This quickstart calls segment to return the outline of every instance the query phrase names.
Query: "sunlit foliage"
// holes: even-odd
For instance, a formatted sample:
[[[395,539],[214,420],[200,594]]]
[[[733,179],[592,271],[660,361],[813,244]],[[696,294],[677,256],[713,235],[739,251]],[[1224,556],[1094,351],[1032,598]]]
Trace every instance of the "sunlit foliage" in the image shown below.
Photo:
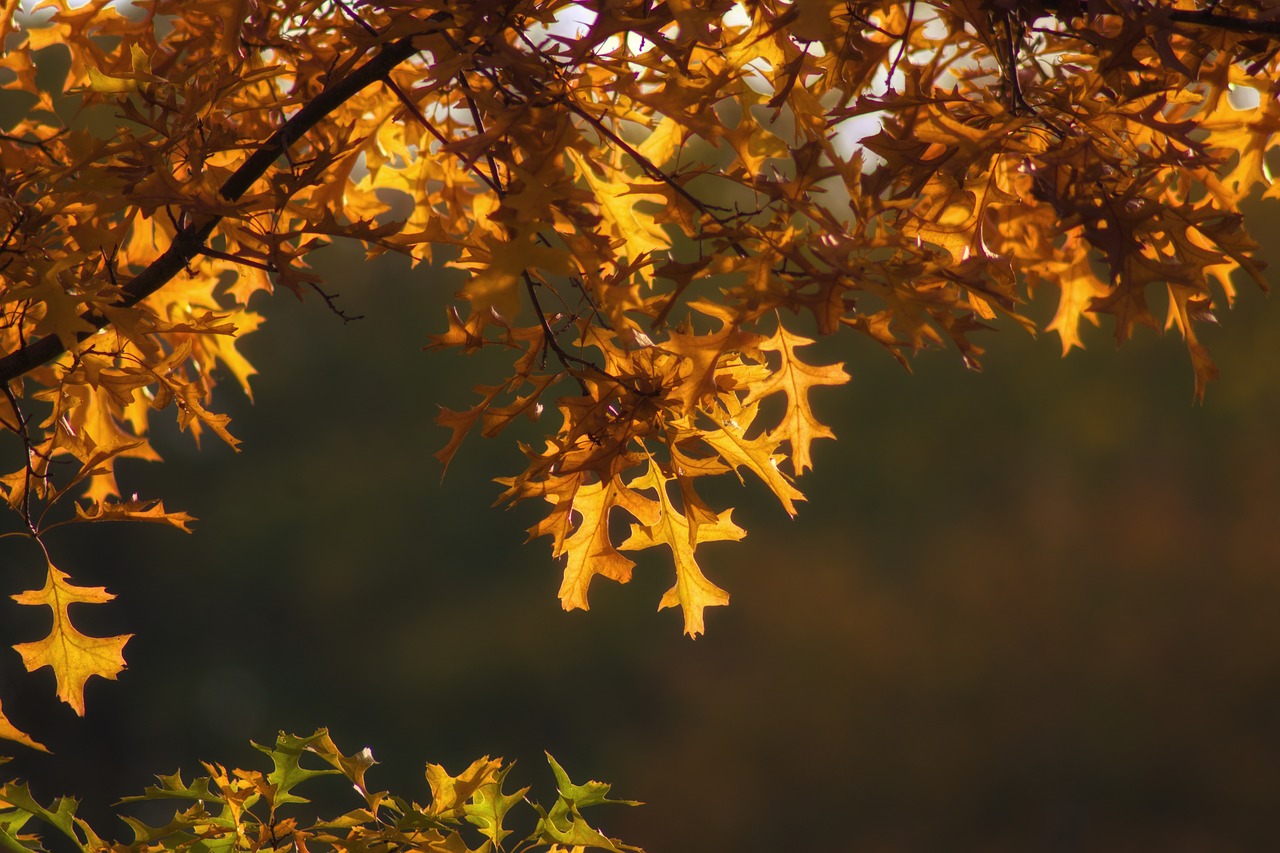
[[[119,488],[116,461],[159,458],[147,439],[151,413],[171,408],[184,431],[237,443],[214,400],[215,380],[230,378],[247,393],[254,370],[235,345],[262,322],[249,299],[278,287],[343,308],[306,255],[337,239],[463,270],[466,278],[447,317],[423,320],[430,348],[509,352],[509,370],[480,380],[472,405],[441,411],[445,467],[471,432],[493,437],[522,416],[547,423],[543,441],[521,446],[527,466],[502,478],[502,501],[549,504],[530,535],[547,538],[563,567],[562,605],[585,610],[592,578],[630,579],[633,550],[667,548],[675,576],[659,606],[680,608],[688,635],[705,631],[705,610],[730,598],[698,565],[700,544],[744,537],[729,508],[708,504],[704,479],[726,475],[762,483],[790,515],[804,497],[794,480],[813,466],[815,441],[833,435],[813,410],[812,389],[848,382],[845,366],[809,354],[816,335],[861,334],[901,361],[924,347],[947,347],[976,370],[992,325],[1056,331],[1064,352],[1082,345],[1081,326],[1106,320],[1122,342],[1140,325],[1177,330],[1187,345],[1197,398],[1217,371],[1196,330],[1232,301],[1239,275],[1264,285],[1238,207],[1254,191],[1275,195],[1267,160],[1280,119],[1279,25],[1264,2],[1024,2],[651,2],[342,2],[338,0],[156,0],[131,4],[46,2],[26,14],[9,2],[0,13],[0,84],[22,105],[4,118],[0,179],[0,425],[15,436],[0,493],[36,542],[63,523],[137,519],[187,529],[191,517]],[[49,636],[17,645],[29,670],[52,666],[61,698],[82,713],[85,680],[119,673],[126,636],[91,638],[72,625],[69,604],[107,602],[110,592],[77,585],[50,562],[45,586],[14,597],[54,613]],[[1050,319],[1027,313],[1032,291],[1054,289],[1059,307]]]
[[[82,853],[134,853],[297,850],[301,853],[343,853],[376,849],[412,850],[427,853],[485,853],[505,849],[551,853],[596,849],[621,853],[640,849],[604,835],[583,817],[582,810],[604,804],[639,805],[633,801],[609,799],[610,784],[592,781],[575,785],[554,758],[547,756],[557,787],[557,798],[548,809],[528,799],[529,788],[503,791],[513,765],[485,756],[454,777],[439,765],[427,764],[425,774],[430,797],[427,805],[367,787],[366,774],[376,762],[369,748],[345,756],[323,728],[306,738],[280,733],[273,748],[254,745],[271,760],[271,770],[237,769],[205,763],[206,774],[186,783],[179,772],[162,776],[140,796],[124,798],[122,817],[134,836],[130,843],[106,843],[90,824],[76,815],[77,802],[65,797],[45,806],[35,799],[25,784],[10,782],[0,787],[0,840],[9,851],[43,853],[48,835]],[[353,809],[324,821],[299,817],[299,807],[310,802],[295,791],[328,774],[346,778]],[[154,826],[126,813],[131,803],[169,803],[177,806],[168,822]],[[533,827],[523,838],[505,822],[510,811],[533,810]]]

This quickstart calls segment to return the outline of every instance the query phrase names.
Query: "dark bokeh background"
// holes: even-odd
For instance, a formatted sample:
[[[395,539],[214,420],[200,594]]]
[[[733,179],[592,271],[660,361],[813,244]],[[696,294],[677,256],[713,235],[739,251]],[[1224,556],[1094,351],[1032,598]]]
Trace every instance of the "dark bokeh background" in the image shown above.
[[[181,765],[191,774],[200,759],[243,765],[261,759],[247,743],[325,725],[349,752],[368,744],[382,763],[371,780],[422,802],[424,761],[457,770],[486,752],[520,760],[514,779],[548,789],[541,751],[548,748],[578,777],[603,778],[648,806],[598,815],[605,830],[654,851],[1263,850],[1275,843],[1280,802],[1280,441],[1280,313],[1250,289],[1208,339],[1225,373],[1202,408],[1191,404],[1191,373],[1176,337],[1145,334],[1117,353],[1106,329],[1088,331],[1089,351],[1061,360],[1055,336],[1034,340],[1011,328],[989,336],[985,374],[966,372],[952,352],[921,355],[914,377],[852,334],[831,343],[855,378],[847,388],[816,395],[841,439],[817,446],[817,470],[800,482],[811,500],[792,521],[757,487],[722,491],[751,535],[742,543],[705,546],[706,572],[734,594],[731,607],[709,611],[707,637],[683,639],[677,611],[652,612],[671,572],[660,553],[645,553],[630,587],[596,583],[591,613],[562,613],[554,595],[560,580],[546,541],[521,544],[540,508],[493,509],[494,478],[519,468],[513,440],[469,438],[443,484],[433,454],[448,434],[432,422],[438,405],[470,406],[470,385],[493,380],[482,359],[419,351],[456,283],[438,272],[351,256],[324,261],[345,308],[367,318],[345,327],[316,300],[300,305],[285,293],[260,303],[270,322],[242,345],[260,370],[251,407],[228,382],[221,401],[244,448],[235,455],[210,436],[201,452],[166,423],[156,441],[168,463],[123,468],[123,487],[200,517],[194,536],[146,526],[102,525],[60,530],[50,541],[55,559],[83,583],[105,583],[120,600],[83,616],[97,631],[135,631],[119,682],[91,681],[85,721],[54,701],[51,674],[25,675],[15,653],[0,653],[0,691],[7,713],[54,748],[54,757],[21,752],[11,766],[44,796],[79,794],[102,831],[128,837],[106,805]],[[9,593],[40,583],[42,565],[33,545],[0,539]],[[8,642],[36,637],[43,625],[5,598],[0,605]],[[1042,320],[1053,312],[1050,293],[1033,310]]]

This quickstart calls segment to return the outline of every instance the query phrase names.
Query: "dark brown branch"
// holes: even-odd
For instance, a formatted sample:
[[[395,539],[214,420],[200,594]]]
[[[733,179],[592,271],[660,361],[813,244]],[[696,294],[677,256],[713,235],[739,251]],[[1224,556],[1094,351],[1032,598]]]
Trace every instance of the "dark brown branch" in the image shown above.
[[[1218,14],[1211,10],[1193,11],[1173,9],[1168,11],[1169,20],[1174,22],[1212,27],[1238,33],[1271,36],[1280,36],[1280,20],[1258,20]]]
[[[1280,35],[1280,20],[1267,20],[1247,18],[1218,13],[1213,7],[1199,10],[1171,9],[1162,9],[1161,13],[1167,20],[1177,23],[1211,27],[1241,34],[1267,36],[1275,37]],[[1069,23],[1069,19],[1081,13],[1081,4],[1076,0],[1070,2],[1046,2],[1044,7],[1065,23]]]
[[[255,183],[290,146],[327,115],[364,88],[385,78],[390,70],[417,52],[411,36],[381,46],[376,55],[360,67],[333,83],[317,96],[309,101],[250,156],[223,184],[219,193],[229,201],[236,201]],[[211,216],[198,226],[179,231],[167,249],[144,270],[122,287],[120,297],[112,307],[125,308],[135,305],[162,287],[185,268],[201,251],[221,220],[220,216]],[[66,350],[57,335],[47,335],[0,359],[0,382],[7,382],[58,357]],[[104,328],[110,321],[102,314],[91,309],[80,317],[97,331]],[[77,340],[87,339],[94,332],[81,332]]]

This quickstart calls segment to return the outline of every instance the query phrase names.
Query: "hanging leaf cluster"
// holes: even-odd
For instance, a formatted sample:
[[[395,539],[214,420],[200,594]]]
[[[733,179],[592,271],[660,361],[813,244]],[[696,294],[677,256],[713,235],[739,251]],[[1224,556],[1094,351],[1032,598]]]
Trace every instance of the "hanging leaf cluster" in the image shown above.
[[[1199,334],[1233,298],[1242,277],[1264,284],[1239,208],[1250,194],[1277,195],[1268,164],[1280,120],[1280,22],[1266,1],[1117,0],[901,2],[781,0],[462,0],[141,0],[132,4],[45,0],[26,13],[10,2],[0,12],[0,84],[10,97],[0,142],[0,426],[12,435],[0,491],[26,535],[38,539],[65,522],[136,520],[187,529],[191,517],[120,488],[117,461],[159,459],[148,438],[152,416],[168,410],[191,435],[237,444],[213,392],[228,379],[248,393],[253,370],[236,345],[261,324],[250,298],[280,288],[342,307],[307,255],[336,240],[461,270],[462,284],[447,315],[423,326],[431,349],[508,352],[510,367],[440,414],[445,467],[473,431],[491,437],[525,416],[547,425],[540,441],[520,444],[525,465],[502,478],[502,499],[545,508],[530,535],[547,538],[563,568],[562,605],[586,610],[594,577],[627,582],[638,550],[666,551],[674,576],[659,606],[679,608],[690,636],[705,631],[705,610],[730,598],[702,569],[704,543],[743,538],[730,508],[707,502],[709,478],[731,477],[766,488],[789,515],[804,498],[795,480],[813,465],[816,440],[833,437],[815,408],[815,390],[849,381],[844,365],[813,354],[817,336],[864,335],[898,361],[923,348],[948,348],[977,370],[987,329],[1001,324],[1056,331],[1064,352],[1083,344],[1082,327],[1106,320],[1122,342],[1140,325],[1177,330],[1187,345],[1197,397],[1218,372]],[[82,712],[85,679],[119,672],[126,636],[90,638],[74,627],[68,604],[106,602],[106,590],[79,586],[50,562],[44,587],[15,596],[21,604],[52,609],[51,635],[17,645],[28,668],[53,667],[60,697]],[[1038,289],[1057,293],[1056,314],[1036,319],[1026,307]]]

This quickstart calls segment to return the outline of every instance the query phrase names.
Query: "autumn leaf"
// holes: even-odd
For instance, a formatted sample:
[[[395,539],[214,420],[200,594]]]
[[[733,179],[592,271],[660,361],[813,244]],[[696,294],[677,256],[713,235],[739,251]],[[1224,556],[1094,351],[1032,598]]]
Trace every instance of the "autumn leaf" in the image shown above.
[[[612,541],[609,529],[610,511],[617,506],[641,521],[657,522],[659,510],[654,504],[622,484],[620,478],[615,477],[605,484],[597,483],[580,486],[573,495],[571,509],[578,521],[573,533],[564,540],[553,556],[566,556],[564,575],[559,594],[564,610],[589,609],[587,594],[590,581],[597,575],[622,583],[629,582],[634,562],[621,555]]]
[[[789,332],[780,322],[772,338],[759,345],[761,350],[778,353],[781,358],[780,366],[770,377],[752,384],[743,405],[749,406],[774,393],[783,393],[787,399],[787,408],[781,424],[773,430],[778,438],[790,442],[792,464],[796,473],[800,474],[812,467],[811,444],[817,438],[834,438],[834,433],[814,416],[809,399],[809,392],[814,387],[825,385],[839,385],[848,382],[850,377],[839,364],[818,366],[805,363],[797,354],[796,350],[814,343],[811,339]]]
[[[639,850],[609,838],[588,824],[581,813],[582,809],[603,804],[640,805],[635,801],[613,800],[606,798],[611,785],[592,781],[582,784],[574,784],[559,763],[548,753],[547,758],[557,781],[559,797],[550,810],[539,809],[542,817],[535,829],[535,834],[548,841],[572,847],[576,850],[588,847],[621,853],[625,850]]]
[[[358,791],[369,796],[365,780],[365,773],[377,763],[373,757],[371,749],[367,747],[350,755],[342,754],[330,736],[328,730],[323,728],[318,730],[306,742],[304,748],[325,760],[350,780]]]
[[[134,500],[119,502],[107,500],[88,507],[76,506],[77,517],[84,521],[135,521],[162,524],[173,527],[187,533],[193,532],[187,525],[197,520],[186,512],[167,512],[161,500],[144,501]]]
[[[639,205],[647,201],[651,204],[656,197],[660,202],[661,197],[648,196],[634,191],[628,186],[625,176],[612,169],[601,166],[607,177],[598,177],[590,164],[577,152],[569,150],[568,154],[594,193],[614,237],[621,242],[622,254],[629,259],[635,260],[648,254],[665,250],[671,246],[670,238],[655,220],[655,216],[642,210]]]
[[[61,796],[45,806],[24,782],[0,782],[0,840],[15,853],[65,847],[85,851],[113,850],[123,853],[190,849],[222,851],[269,844],[271,839],[304,853],[321,848],[375,850],[405,847],[421,853],[493,853],[505,849],[567,853],[561,843],[609,850],[641,853],[640,849],[601,834],[584,819],[584,812],[606,805],[641,805],[633,801],[609,798],[610,785],[596,781],[574,784],[564,769],[548,755],[556,787],[556,798],[547,808],[528,797],[528,787],[507,794],[501,789],[514,765],[483,757],[455,778],[436,764],[427,764],[433,800],[426,808],[410,798],[381,793],[370,807],[309,815],[303,810],[254,809],[265,791],[287,789],[292,804],[309,801],[294,791],[340,769],[363,790],[363,772],[372,762],[367,748],[347,757],[333,742],[325,728],[305,737],[281,732],[273,749],[255,746],[273,759],[273,771],[203,762],[204,774],[186,783],[181,772],[162,774],[141,794],[120,799],[131,813],[119,814],[134,835],[132,841],[108,844],[78,812],[78,800]],[[507,813],[524,805],[529,808],[522,821],[526,833],[509,849],[501,845],[514,832],[503,827]],[[180,808],[154,826],[137,817],[137,803],[151,804],[142,814],[155,813],[166,804],[176,803]],[[334,770],[297,772],[296,759],[310,752],[332,765]],[[41,830],[53,830],[60,838],[41,837]]]
[[[72,623],[69,609],[72,604],[102,604],[116,597],[101,587],[83,587],[72,584],[68,576],[49,563],[45,585],[40,589],[27,591],[11,597],[20,604],[31,606],[48,606],[54,615],[51,633],[44,640],[14,645],[29,672],[49,665],[56,676],[58,698],[70,705],[79,716],[84,714],[84,685],[93,675],[114,681],[126,665],[121,651],[133,634],[101,638],[84,635]]]
[[[1148,299],[1169,294],[1165,328],[1183,335],[1199,398],[1218,372],[1202,332],[1246,277],[1267,288],[1242,202],[1280,198],[1268,165],[1280,143],[1280,35],[1261,3],[1089,3],[954,2],[941,4],[709,3],[596,4],[582,26],[561,17],[565,5],[529,0],[498,15],[485,3],[385,3],[255,4],[240,0],[161,3],[155,15],[126,16],[116,3],[45,0],[39,16],[22,18],[12,0],[0,10],[1,85],[11,105],[0,144],[0,429],[13,439],[0,491],[20,526],[40,538],[71,522],[141,521],[187,529],[189,516],[120,495],[117,459],[159,459],[150,439],[162,411],[198,442],[208,432],[237,447],[219,403],[223,383],[248,392],[255,370],[238,347],[262,322],[248,300],[277,287],[319,302],[345,321],[341,288],[318,251],[336,241],[462,272],[430,348],[479,353],[472,406],[440,407],[446,467],[472,428],[493,437],[527,416],[543,433],[520,442],[522,467],[501,478],[504,501],[552,501],[533,533],[551,535],[564,607],[585,609],[592,577],[627,580],[633,568],[610,525],[633,524],[624,546],[671,548],[677,579],[663,604],[683,607],[686,631],[701,632],[703,611],[728,597],[702,574],[693,555],[699,543],[742,535],[702,484],[727,474],[768,489],[791,515],[803,497],[792,481],[813,466],[813,442],[833,435],[813,410],[812,389],[850,380],[838,357],[809,355],[811,341],[775,320],[837,338],[847,328],[871,338],[906,366],[909,354],[942,347],[971,369],[1003,321],[1056,332],[1064,354],[1083,345],[1081,322],[1110,323],[1121,343],[1141,324],[1160,330]],[[84,677],[58,649],[22,645],[58,671],[60,691],[81,696]],[[1041,325],[1016,312],[1043,287],[1058,293],[1057,310]],[[55,599],[55,646],[76,636]],[[50,575],[49,597],[91,593]],[[115,121],[63,121],[106,105]],[[45,68],[36,58],[55,44],[64,61]]]
[[[323,730],[319,730],[310,736],[304,738],[280,732],[272,748],[254,743],[254,747],[271,758],[274,767],[266,778],[271,788],[264,792],[271,810],[288,803],[305,803],[309,800],[292,793],[294,787],[312,778],[341,772],[338,768],[317,769],[301,767],[302,756],[312,751],[312,745],[325,739],[328,734]]]
[[[467,821],[478,828],[481,834],[488,838],[496,849],[501,849],[502,842],[513,832],[503,827],[506,814],[515,806],[526,799],[529,787],[522,788],[508,794],[502,791],[503,784],[513,765],[508,764],[489,775],[489,778],[474,790],[462,811]]]
[[[772,431],[747,440],[746,434],[755,420],[758,409],[758,403],[741,406],[734,395],[722,395],[721,400],[728,398],[728,409],[723,415],[711,417],[719,424],[719,430],[696,430],[691,433],[714,450],[727,463],[735,469],[747,469],[763,481],[779,500],[789,515],[794,517],[796,513],[795,501],[804,499],[803,494],[793,486],[789,479],[778,467],[779,461],[787,457],[777,451],[782,439]]]
[[[506,322],[514,322],[519,315],[522,302],[523,277],[529,269],[539,269],[551,274],[563,275],[570,272],[571,262],[568,254],[562,249],[536,244],[532,239],[519,243],[506,243],[487,235],[482,246],[474,250],[471,256],[450,264],[472,270],[473,274],[459,294],[471,303],[473,312],[483,315],[493,311]]]
[[[1078,332],[1080,320],[1086,317],[1097,326],[1097,317],[1089,311],[1095,300],[1105,296],[1108,291],[1107,286],[1097,278],[1090,267],[1087,249],[1077,230],[1073,233],[1068,233],[1063,260],[1051,262],[1049,277],[1060,287],[1060,296],[1057,311],[1045,330],[1058,332],[1064,356],[1074,347],[1084,347]]]
[[[663,474],[656,463],[650,459],[646,472],[627,484],[629,489],[652,490],[658,514],[657,520],[651,525],[632,524],[630,536],[618,547],[623,550],[639,550],[665,545],[670,549],[675,562],[676,582],[662,597],[659,609],[678,606],[683,610],[685,633],[693,638],[705,632],[703,611],[708,607],[727,605],[729,594],[706,578],[695,558],[695,547],[702,542],[740,540],[746,533],[731,521],[731,511],[720,512],[715,523],[699,525],[691,541],[689,521],[672,502],[666,486],[672,481]]]
[[[15,727],[0,707],[0,739],[10,740],[24,745],[36,750],[48,753],[50,749],[36,741],[29,735]]]
[[[692,302],[690,307],[707,316],[714,318],[720,326],[716,331],[704,334],[676,331],[671,333],[663,347],[687,359],[689,373],[682,380],[677,392],[685,410],[690,413],[717,392],[717,370],[725,357],[738,358],[742,352],[755,352],[764,338],[759,334],[742,329],[731,309],[706,300]]]
[[[429,812],[432,816],[446,819],[463,815],[467,805],[477,791],[487,784],[496,780],[503,761],[485,756],[474,762],[458,776],[452,776],[439,764],[427,764],[426,777],[432,796]]]

